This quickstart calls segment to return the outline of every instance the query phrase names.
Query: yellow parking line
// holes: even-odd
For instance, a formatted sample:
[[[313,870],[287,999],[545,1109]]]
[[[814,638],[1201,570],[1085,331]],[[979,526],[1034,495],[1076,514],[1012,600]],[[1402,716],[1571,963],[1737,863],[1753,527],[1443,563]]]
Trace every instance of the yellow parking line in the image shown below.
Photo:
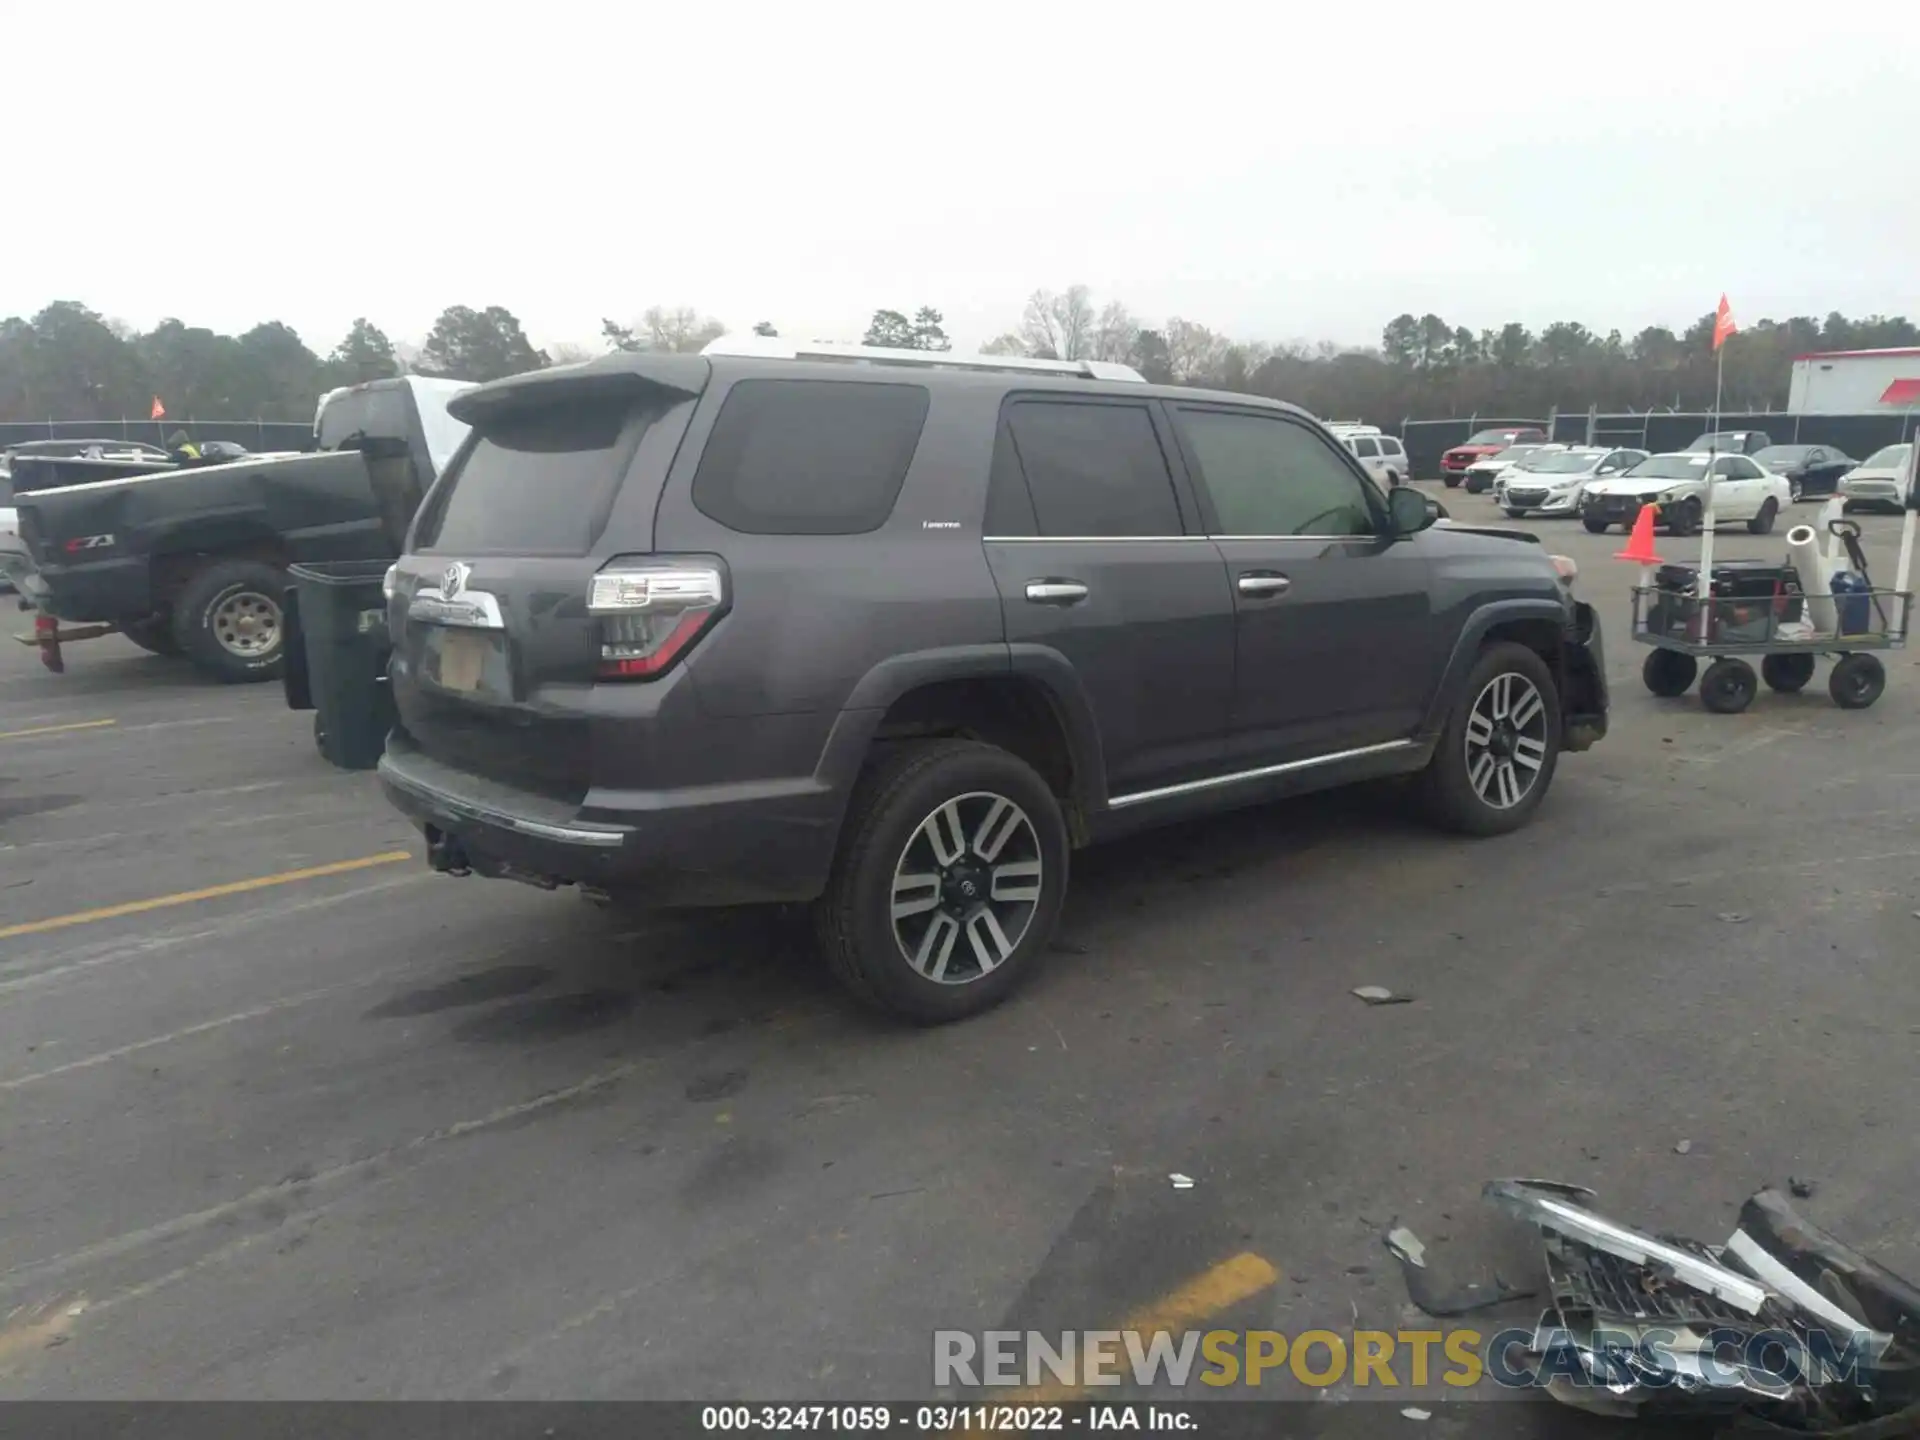
[[[100,719],[88,721],[28,728],[10,732],[0,732],[0,740],[29,737],[114,726],[118,722],[113,719]]]
[[[72,926],[260,890],[300,881],[347,873],[408,860],[414,858],[410,850],[388,852],[147,899],[99,908],[1,928],[0,939],[43,933]]]
[[[1132,1331],[1148,1336],[1160,1330],[1176,1334],[1276,1284],[1280,1277],[1276,1267],[1256,1253],[1244,1252],[1214,1266],[1126,1317],[1117,1328],[1123,1332]],[[1034,1405],[1063,1403],[1085,1393],[1084,1388],[1054,1382],[994,1397],[994,1404]]]

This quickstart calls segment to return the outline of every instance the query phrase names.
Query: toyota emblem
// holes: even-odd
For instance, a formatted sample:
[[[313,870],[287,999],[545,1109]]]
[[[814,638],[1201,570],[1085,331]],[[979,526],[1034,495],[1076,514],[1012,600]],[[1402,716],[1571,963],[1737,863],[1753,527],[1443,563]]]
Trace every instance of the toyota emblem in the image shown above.
[[[470,573],[470,566],[462,562],[454,562],[447,567],[443,575],[442,594],[444,598],[451,599],[459,595],[464,589]]]

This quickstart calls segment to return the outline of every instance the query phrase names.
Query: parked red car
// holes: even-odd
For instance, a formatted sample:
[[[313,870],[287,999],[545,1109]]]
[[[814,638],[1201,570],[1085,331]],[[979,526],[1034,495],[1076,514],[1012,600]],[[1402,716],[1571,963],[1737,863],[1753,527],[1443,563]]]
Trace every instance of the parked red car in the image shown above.
[[[1517,444],[1546,442],[1549,438],[1543,425],[1522,423],[1517,425],[1493,427],[1476,432],[1466,442],[1445,451],[1441,459],[1442,478],[1447,488],[1457,488],[1462,482],[1467,468],[1477,461]]]

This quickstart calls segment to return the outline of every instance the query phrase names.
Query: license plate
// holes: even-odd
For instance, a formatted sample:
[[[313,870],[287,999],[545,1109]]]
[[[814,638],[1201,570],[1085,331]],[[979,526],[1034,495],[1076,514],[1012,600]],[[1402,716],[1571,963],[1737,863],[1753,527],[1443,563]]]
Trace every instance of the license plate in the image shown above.
[[[488,654],[487,638],[483,635],[447,628],[439,636],[437,677],[439,685],[450,691],[470,693],[478,690]]]

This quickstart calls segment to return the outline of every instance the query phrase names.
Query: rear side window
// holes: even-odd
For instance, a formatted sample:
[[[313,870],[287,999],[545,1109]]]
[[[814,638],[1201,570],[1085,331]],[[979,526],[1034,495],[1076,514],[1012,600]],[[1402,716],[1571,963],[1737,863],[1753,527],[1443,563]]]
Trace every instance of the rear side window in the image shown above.
[[[1032,501],[1039,534],[1057,537],[1180,536],[1184,531],[1168,465],[1146,408],[1138,405],[1020,401],[1010,407],[1008,425]]]
[[[1404,452],[1400,441],[1391,437],[1383,437],[1380,442],[1383,454],[1392,457],[1404,457]]]
[[[638,432],[655,412],[636,413],[631,399],[594,399],[550,404],[488,420],[421,522],[418,548],[451,551],[567,555],[584,555],[596,539]]]
[[[729,390],[701,457],[692,486],[692,500],[705,515],[733,530],[751,534],[842,535],[878,530],[890,515],[917,446],[930,403],[926,388],[909,384],[800,380],[743,380]]]

